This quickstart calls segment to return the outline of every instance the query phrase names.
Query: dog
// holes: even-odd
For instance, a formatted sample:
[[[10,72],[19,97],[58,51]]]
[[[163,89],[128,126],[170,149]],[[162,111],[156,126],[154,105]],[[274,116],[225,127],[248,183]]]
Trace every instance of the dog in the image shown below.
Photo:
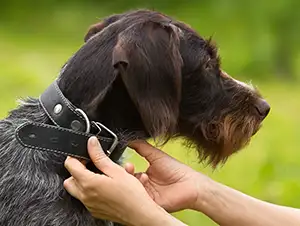
[[[159,12],[147,10],[136,10],[110,16],[90,27],[84,39],[85,43],[67,62],[63,67],[52,91],[56,88],[58,98],[62,98],[70,113],[80,120],[73,120],[70,127],[65,129],[58,123],[55,115],[60,113],[64,106],[56,104],[52,113],[47,110],[46,101],[51,102],[53,93],[47,93],[39,98],[27,98],[0,123],[0,225],[11,226],[61,226],[100,226],[117,225],[115,223],[93,218],[81,203],[69,195],[63,188],[63,182],[70,174],[63,168],[67,153],[46,147],[36,147],[47,143],[45,133],[62,133],[67,141],[69,136],[77,136],[85,146],[86,138],[92,127],[99,129],[96,135],[112,136],[110,145],[114,146],[111,157],[118,162],[127,143],[136,139],[147,139],[152,138],[158,143],[162,144],[173,138],[182,138],[199,153],[199,159],[212,165],[224,164],[229,156],[246,146],[252,137],[260,128],[263,121],[270,111],[270,107],[255,87],[233,79],[222,69],[216,46],[209,40],[203,38],[187,25]],[[86,147],[82,148],[72,142],[72,147],[80,152],[80,147],[86,154]],[[59,136],[51,140],[51,146],[59,144]],[[87,124],[83,132],[79,129],[81,120]],[[32,139],[37,137],[36,144],[26,145]],[[25,140],[25,134],[33,130],[38,132],[29,134]],[[109,141],[102,138],[101,142]]]

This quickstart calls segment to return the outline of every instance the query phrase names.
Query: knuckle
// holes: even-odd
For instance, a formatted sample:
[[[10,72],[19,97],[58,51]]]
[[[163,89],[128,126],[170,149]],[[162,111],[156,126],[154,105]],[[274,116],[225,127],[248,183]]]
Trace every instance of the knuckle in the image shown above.
[[[63,185],[65,188],[69,188],[70,186],[70,179],[66,179],[65,181],[64,179]]]
[[[84,203],[85,204],[89,203],[91,200],[90,194],[85,192],[81,192],[80,196],[79,197],[80,201]]]
[[[88,176],[90,177],[86,177],[85,179],[80,182],[80,184],[82,191],[87,193],[91,192],[96,189],[97,189],[96,183],[97,179],[97,177],[93,176]]]
[[[83,191],[82,190],[80,199],[83,203],[87,204],[88,203],[94,202],[94,201],[99,199],[99,197],[97,197],[96,192],[95,192],[92,190],[85,191],[87,190]]]
[[[94,162],[97,163],[102,164],[100,163],[105,163],[108,159],[108,157],[106,155],[98,154],[94,157]]]
[[[64,167],[67,168],[68,168],[69,164],[69,163],[68,159],[64,161]]]
[[[81,193],[80,194],[79,198],[81,202],[85,203],[89,202],[89,196],[85,194],[87,193],[83,192]]]
[[[81,187],[84,192],[87,192],[91,190],[92,188],[91,183],[87,182],[89,181],[85,181],[81,183]]]

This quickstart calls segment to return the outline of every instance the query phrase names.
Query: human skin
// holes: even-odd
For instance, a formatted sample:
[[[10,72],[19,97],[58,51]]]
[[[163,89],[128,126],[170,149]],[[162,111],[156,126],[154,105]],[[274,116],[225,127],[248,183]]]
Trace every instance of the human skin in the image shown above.
[[[88,148],[89,154],[96,167],[101,170],[104,174],[97,174],[88,170],[82,162],[72,157],[68,157],[65,162],[65,166],[72,176],[64,181],[64,186],[71,195],[80,200],[94,217],[109,220],[127,225],[141,226],[160,225],[185,225],[169,214],[152,200],[140,181],[135,177],[127,172],[124,168],[116,164],[109,159],[103,151],[96,138],[90,138],[88,144]]]
[[[65,181],[64,185],[68,192],[84,204],[94,217],[110,220],[128,225],[143,225],[147,226],[158,225],[185,225],[171,216],[168,212],[173,212],[185,209],[192,209],[203,213],[220,225],[269,226],[277,226],[287,225],[292,226],[300,225],[300,210],[271,204],[254,198],[214,181],[180,162],[144,141],[137,141],[130,145],[134,150],[149,162],[149,168],[144,173],[135,173],[133,164],[126,164],[124,168],[111,161],[104,153],[96,139],[91,138],[88,143],[88,151],[93,162],[104,174],[96,174],[86,169],[84,164],[73,158],[68,158],[64,164],[73,176]]]

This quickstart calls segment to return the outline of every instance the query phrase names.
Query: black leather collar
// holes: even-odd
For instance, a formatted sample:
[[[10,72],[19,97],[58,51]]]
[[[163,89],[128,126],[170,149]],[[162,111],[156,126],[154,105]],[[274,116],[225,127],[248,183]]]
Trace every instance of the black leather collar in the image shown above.
[[[62,93],[58,86],[57,81],[56,81],[51,84],[39,98],[40,103],[47,115],[54,125],[43,124],[32,122],[28,122],[18,127],[16,131],[16,135],[17,139],[23,146],[40,150],[67,155],[89,160],[89,156],[87,152],[87,142],[89,138],[94,135],[98,138],[104,151],[106,151],[107,156],[112,156],[114,150],[118,144],[118,139],[115,133],[100,123],[89,120],[85,112],[80,109],[75,107]],[[108,134],[112,135],[109,137],[104,137],[100,135],[103,130]],[[122,153],[114,156],[117,161]]]

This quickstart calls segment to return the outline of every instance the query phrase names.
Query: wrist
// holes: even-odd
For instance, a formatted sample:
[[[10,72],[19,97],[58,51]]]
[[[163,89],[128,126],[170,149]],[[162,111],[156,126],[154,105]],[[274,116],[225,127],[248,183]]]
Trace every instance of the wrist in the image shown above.
[[[159,206],[151,199],[143,203],[143,204],[137,211],[136,210],[134,215],[133,213],[128,221],[128,224],[132,226],[151,226],[162,225],[169,226],[174,225],[171,221],[171,215],[164,210],[164,209]]]
[[[159,206],[154,202],[144,206],[142,211],[138,211],[140,212],[137,217],[131,221],[131,226],[152,226],[161,225],[168,226],[181,225],[185,225],[183,224],[177,224],[179,221],[172,216],[161,207]]]
[[[198,173],[198,179],[196,180],[196,184],[195,188],[196,190],[196,194],[197,194],[192,203],[191,208],[191,209],[204,213],[214,192],[215,187],[217,186],[217,182],[214,181],[208,177],[203,175],[203,174]]]
[[[242,225],[241,223],[237,224],[236,221],[231,221],[232,219],[241,216],[240,209],[241,207],[239,203],[241,197],[237,197],[231,193],[229,188],[211,179],[209,179],[206,184],[206,186],[203,186],[201,190],[200,188],[198,198],[194,206],[194,210],[201,212],[210,218],[219,225]]]
[[[168,226],[187,226],[187,225],[177,219],[167,212],[162,208],[159,205],[157,211],[154,215],[154,218],[146,224],[142,226],[155,226],[159,225]]]

